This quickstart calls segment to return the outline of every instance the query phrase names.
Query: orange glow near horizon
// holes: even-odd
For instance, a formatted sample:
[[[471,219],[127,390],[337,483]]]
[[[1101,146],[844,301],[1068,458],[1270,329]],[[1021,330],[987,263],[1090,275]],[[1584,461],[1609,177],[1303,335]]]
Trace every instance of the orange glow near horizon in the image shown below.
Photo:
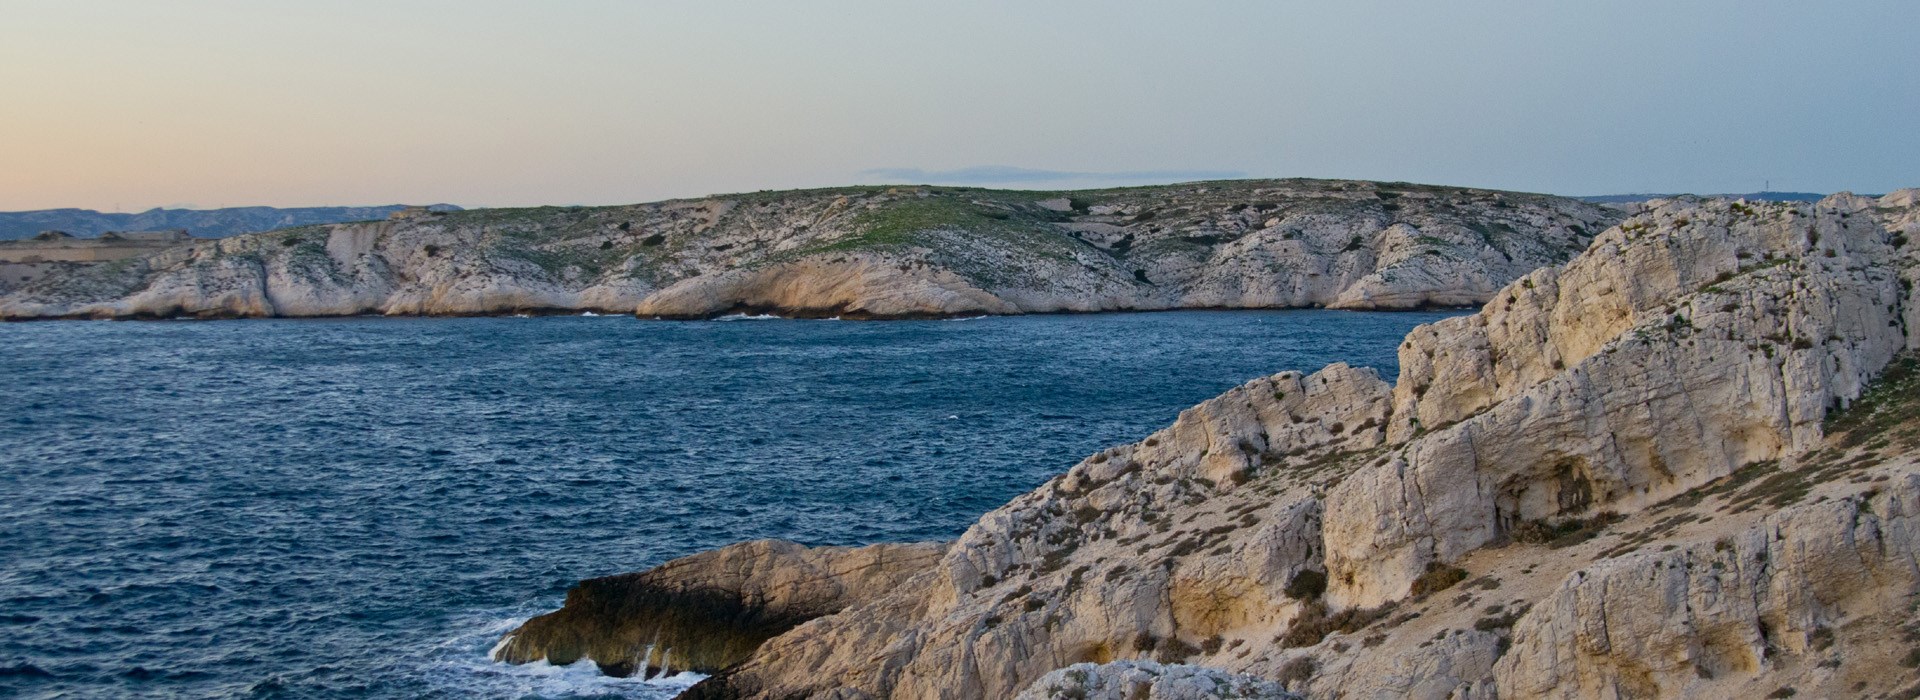
[[[1899,22],[1872,21],[1909,7],[1889,1],[1832,12],[1727,2],[1560,7],[1505,0],[1444,8],[1227,2],[1198,8],[1085,2],[927,6],[837,0],[819,3],[448,2],[28,0],[0,21],[0,210],[76,207],[134,211],[162,205],[301,206],[447,202],[468,206],[620,203],[709,193],[871,182],[873,168],[957,170],[990,164],[1056,169],[1074,174],[1036,182],[981,180],[952,183],[1056,188],[1148,182],[1163,171],[1424,181],[1572,194],[1649,191],[1748,192],[1770,180],[1776,189],[1877,191],[1919,184],[1920,141],[1909,122],[1920,109],[1920,60]]]

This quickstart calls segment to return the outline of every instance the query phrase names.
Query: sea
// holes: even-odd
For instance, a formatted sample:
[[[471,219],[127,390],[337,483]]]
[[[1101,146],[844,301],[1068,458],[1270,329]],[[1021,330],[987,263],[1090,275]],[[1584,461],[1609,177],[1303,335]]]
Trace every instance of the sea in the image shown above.
[[[1461,312],[1205,311],[874,322],[733,317],[690,323],[620,316],[0,323],[0,698],[668,698],[700,678],[689,672],[655,680],[604,678],[587,662],[565,667],[493,663],[487,651],[525,618],[556,608],[579,579],[646,569],[673,558],[755,537],[838,544],[953,539],[976,518],[1104,447],[1137,440],[1172,422],[1181,410],[1254,377],[1346,361],[1395,376],[1397,343],[1409,329]]]

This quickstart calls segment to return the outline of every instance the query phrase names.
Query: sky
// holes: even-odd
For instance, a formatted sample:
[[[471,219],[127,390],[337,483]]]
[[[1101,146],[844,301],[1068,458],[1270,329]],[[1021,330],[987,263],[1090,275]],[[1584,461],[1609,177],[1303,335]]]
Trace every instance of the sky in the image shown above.
[[[1667,2],[1283,2],[882,1],[402,0],[0,0],[0,210],[79,207],[132,212],[155,206],[302,206],[448,202],[470,207],[626,203],[727,192],[897,182],[1059,189],[1239,177],[1324,177],[1408,181],[1578,195],[1639,192],[1882,191],[1920,185],[1920,6],[1910,1],[1807,3],[1767,0]]]

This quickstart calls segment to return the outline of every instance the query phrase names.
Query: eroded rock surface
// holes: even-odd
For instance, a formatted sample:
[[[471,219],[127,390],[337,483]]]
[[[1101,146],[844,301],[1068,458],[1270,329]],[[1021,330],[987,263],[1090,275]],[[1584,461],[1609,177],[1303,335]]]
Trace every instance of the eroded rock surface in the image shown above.
[[[1441,322],[1415,332],[1404,346],[1391,438],[1409,445],[1386,464],[1362,470],[1328,496],[1328,547],[1334,602],[1370,607],[1399,596],[1431,561],[1452,559],[1500,538],[1517,524],[1609,510],[1633,510],[1732,473],[1744,464],[1799,455],[1819,444],[1825,411],[1854,397],[1907,341],[1900,321],[1901,287],[1887,230],[1843,197],[1812,208],[1730,202],[1671,202],[1601,235],[1587,253],[1566,266],[1531,273],[1480,314]]]

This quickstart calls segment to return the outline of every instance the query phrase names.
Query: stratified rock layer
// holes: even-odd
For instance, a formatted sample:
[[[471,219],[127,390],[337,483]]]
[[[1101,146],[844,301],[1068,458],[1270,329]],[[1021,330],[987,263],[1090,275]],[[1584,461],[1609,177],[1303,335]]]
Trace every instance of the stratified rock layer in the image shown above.
[[[1410,444],[1386,464],[1362,471],[1328,494],[1328,561],[1335,603],[1370,607],[1397,597],[1434,560],[1450,560],[1500,538],[1521,522],[1641,507],[1729,474],[1745,464],[1804,453],[1819,444],[1825,410],[1854,397],[1906,341],[1899,319],[1901,290],[1886,230],[1844,197],[1807,210],[1780,205],[1676,202],[1646,213],[1602,235],[1587,253],[1566,266],[1532,273],[1481,313],[1418,329],[1406,344],[1390,439]]]
[[[509,634],[493,653],[496,660],[519,663],[545,660],[563,666],[588,657],[610,676],[657,675],[664,669],[712,672],[743,660],[761,643],[800,624],[879,594],[932,565],[945,547],[939,544],[884,544],[861,547],[806,547],[787,541],[763,540],[742,543],[668,562],[648,572],[585,580],[569,592],[563,609],[531,619]]]
[[[1481,313],[1419,328],[1406,339],[1397,385],[1346,365],[1259,379],[1195,407],[1146,441],[1105,450],[978,521],[933,566],[890,593],[789,631],[687,693],[694,698],[987,698],[1049,692],[1048,673],[1083,662],[1091,680],[1128,672],[1132,660],[1196,664],[1277,681],[1308,697],[1647,697],[1886,694],[1920,682],[1899,660],[1920,657],[1920,630],[1908,617],[1920,602],[1920,533],[1912,521],[1920,475],[1920,362],[1899,353],[1913,347],[1916,193],[1905,190],[1877,200],[1838,195],[1811,206],[1688,199],[1656,202],[1605,233],[1568,265],[1533,272],[1497,293]]]
[[[894,318],[1128,309],[1330,307],[1367,309],[1482,304],[1496,288],[1533,269],[1566,260],[1619,215],[1616,211],[1558,197],[1390,183],[1260,179],[1060,194],[923,187],[880,187],[734,195],[633,206],[432,212],[400,220],[303,227],[194,244],[135,260],[58,270],[0,291],[0,318],[250,317],[391,314],[463,315],[592,310],[669,318],[701,318],[742,311],[807,317]]]

